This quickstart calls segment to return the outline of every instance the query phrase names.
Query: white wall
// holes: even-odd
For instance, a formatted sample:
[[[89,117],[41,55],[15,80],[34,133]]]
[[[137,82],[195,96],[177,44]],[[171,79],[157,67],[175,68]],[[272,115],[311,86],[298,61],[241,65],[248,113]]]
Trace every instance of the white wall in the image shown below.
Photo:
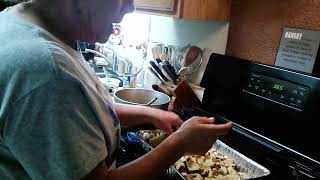
[[[176,19],[168,17],[152,16],[150,23],[150,34],[149,41],[150,43],[157,42],[163,43],[167,45],[184,46],[188,44],[199,46],[201,48],[206,48],[207,50],[205,54],[204,62],[197,74],[190,78],[190,82],[191,81],[196,84],[200,84],[204,71],[211,53],[215,52],[216,53],[225,54],[229,27],[229,23],[225,22],[218,22],[198,21],[184,20]]]

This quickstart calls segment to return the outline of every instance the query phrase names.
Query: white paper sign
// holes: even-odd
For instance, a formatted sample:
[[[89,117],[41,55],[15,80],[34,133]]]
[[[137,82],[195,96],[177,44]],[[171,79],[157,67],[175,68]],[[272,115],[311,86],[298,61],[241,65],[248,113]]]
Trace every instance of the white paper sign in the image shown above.
[[[300,29],[294,28],[284,28],[280,44],[278,51],[276,60],[275,65],[278,66],[298,71],[308,73],[312,73],[320,43],[320,31]]]

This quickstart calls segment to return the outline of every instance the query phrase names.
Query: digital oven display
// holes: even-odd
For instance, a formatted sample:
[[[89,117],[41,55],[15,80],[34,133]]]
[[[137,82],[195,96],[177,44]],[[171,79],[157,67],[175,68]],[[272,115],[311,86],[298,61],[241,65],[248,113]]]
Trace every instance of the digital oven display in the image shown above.
[[[281,103],[294,108],[303,109],[303,105],[310,91],[310,87],[303,86],[287,81],[259,74],[253,73],[252,73],[248,82],[248,85],[246,91],[259,96],[264,97],[273,101]]]
[[[273,90],[282,91],[284,90],[284,85],[281,85],[276,83],[274,84],[273,84],[272,88]]]

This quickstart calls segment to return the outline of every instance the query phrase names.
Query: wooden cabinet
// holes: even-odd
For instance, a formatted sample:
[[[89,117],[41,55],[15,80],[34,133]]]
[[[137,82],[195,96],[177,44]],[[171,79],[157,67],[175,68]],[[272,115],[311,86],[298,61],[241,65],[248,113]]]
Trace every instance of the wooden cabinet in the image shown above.
[[[139,12],[155,14],[160,15],[170,16],[182,19],[195,20],[221,21],[229,21],[230,15],[231,0],[135,0],[136,5]],[[159,6],[163,8],[161,10]]]
[[[180,6],[181,6],[179,18],[186,19],[195,20],[199,20],[220,21],[229,21],[230,15],[231,0],[180,0],[182,1]]]

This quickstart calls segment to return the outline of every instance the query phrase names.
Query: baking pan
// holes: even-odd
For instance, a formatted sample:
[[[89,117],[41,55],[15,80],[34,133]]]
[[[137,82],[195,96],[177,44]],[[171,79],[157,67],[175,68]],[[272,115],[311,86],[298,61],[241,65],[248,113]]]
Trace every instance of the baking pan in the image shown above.
[[[238,152],[221,141],[217,140],[213,146],[220,154],[228,158],[228,159],[232,159],[236,165],[236,168],[240,175],[245,175],[241,178],[243,179],[256,179],[262,177],[270,175],[270,171],[266,168],[245,156]],[[155,137],[151,134],[159,134],[162,132],[159,130],[142,130],[136,132],[137,137],[140,138],[141,144],[141,145],[146,152],[150,152],[153,148],[147,143],[148,138],[150,138]],[[173,167],[175,166],[171,166],[168,171],[168,175],[170,175],[172,180],[173,179],[186,179]],[[150,136],[147,135],[150,134]]]

